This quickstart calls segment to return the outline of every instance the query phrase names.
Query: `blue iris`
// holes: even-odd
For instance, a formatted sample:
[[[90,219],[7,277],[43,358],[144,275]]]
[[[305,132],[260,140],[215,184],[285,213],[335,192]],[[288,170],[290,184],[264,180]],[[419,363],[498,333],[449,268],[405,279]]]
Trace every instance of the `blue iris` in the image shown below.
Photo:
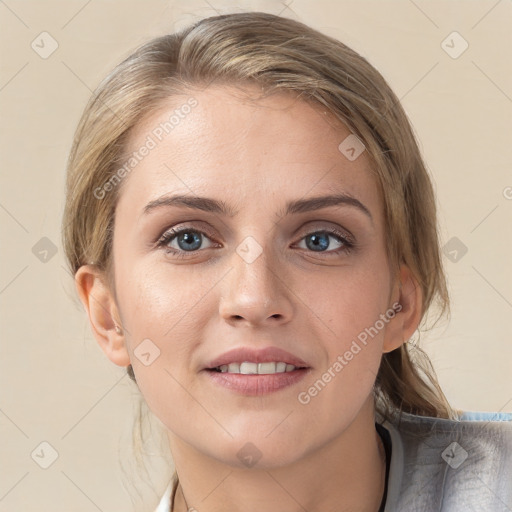
[[[306,237],[306,244],[308,248],[313,250],[319,247],[322,249],[327,249],[329,245],[329,235],[325,233],[319,234],[321,235],[313,234]],[[308,240],[312,240],[312,243],[309,243]]]
[[[177,236],[178,246],[179,244],[180,249],[187,251],[191,250],[195,250],[199,248],[201,244],[201,234],[193,232],[185,232]],[[180,241],[184,241],[187,245],[183,246],[181,245]]]

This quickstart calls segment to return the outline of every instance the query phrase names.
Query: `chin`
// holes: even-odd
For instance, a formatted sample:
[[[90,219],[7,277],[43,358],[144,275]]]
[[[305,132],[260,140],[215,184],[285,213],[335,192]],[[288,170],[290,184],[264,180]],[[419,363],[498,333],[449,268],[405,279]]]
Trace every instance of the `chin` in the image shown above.
[[[262,436],[255,435],[254,430],[248,430],[246,435],[242,434],[236,435],[234,439],[230,439],[228,444],[224,445],[220,451],[213,456],[224,463],[237,468],[252,469],[271,469],[285,466],[291,464],[304,455],[307,450],[304,444],[304,437],[299,441],[276,431],[272,432],[273,427],[268,429]]]

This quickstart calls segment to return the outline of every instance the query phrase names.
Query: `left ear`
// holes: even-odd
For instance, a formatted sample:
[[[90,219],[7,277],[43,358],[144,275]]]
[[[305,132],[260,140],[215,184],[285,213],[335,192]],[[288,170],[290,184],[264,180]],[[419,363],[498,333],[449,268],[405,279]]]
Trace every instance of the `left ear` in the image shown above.
[[[395,310],[395,316],[388,322],[385,332],[383,347],[383,353],[391,352],[402,345],[406,341],[410,339],[420,323],[423,300],[422,299],[422,291],[418,282],[407,265],[403,264],[400,266],[399,278],[395,284],[392,296],[393,298],[390,308],[396,303],[400,304]]]

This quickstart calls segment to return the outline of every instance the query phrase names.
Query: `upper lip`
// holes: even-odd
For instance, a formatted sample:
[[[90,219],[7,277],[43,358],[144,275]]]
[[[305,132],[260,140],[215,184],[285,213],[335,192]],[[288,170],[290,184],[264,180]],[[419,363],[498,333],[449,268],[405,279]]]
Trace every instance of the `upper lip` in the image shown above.
[[[248,347],[243,347],[230,350],[210,361],[205,369],[212,369],[223,365],[227,365],[231,363],[240,363],[246,361],[258,363],[271,362],[284,362],[299,367],[309,367],[305,361],[282,349],[275,347],[268,347],[261,349],[256,349]]]

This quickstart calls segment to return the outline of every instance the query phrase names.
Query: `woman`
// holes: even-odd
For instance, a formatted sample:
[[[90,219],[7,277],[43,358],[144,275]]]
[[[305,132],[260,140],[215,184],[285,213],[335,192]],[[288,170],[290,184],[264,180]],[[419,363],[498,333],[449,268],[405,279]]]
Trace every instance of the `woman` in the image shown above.
[[[512,414],[464,413],[449,407],[426,356],[411,340],[416,330],[426,328],[428,311],[440,318],[450,310],[439,247],[435,201],[432,185],[405,113],[384,79],[367,61],[345,45],[298,22],[257,12],[209,17],[180,32],[152,40],[128,57],[101,83],[82,116],[70,156],[63,233],[65,251],[95,337],[111,362],[126,367],[152,412],[164,423],[176,470],[157,511],[213,510],[320,511],[510,510],[512,506]]]

